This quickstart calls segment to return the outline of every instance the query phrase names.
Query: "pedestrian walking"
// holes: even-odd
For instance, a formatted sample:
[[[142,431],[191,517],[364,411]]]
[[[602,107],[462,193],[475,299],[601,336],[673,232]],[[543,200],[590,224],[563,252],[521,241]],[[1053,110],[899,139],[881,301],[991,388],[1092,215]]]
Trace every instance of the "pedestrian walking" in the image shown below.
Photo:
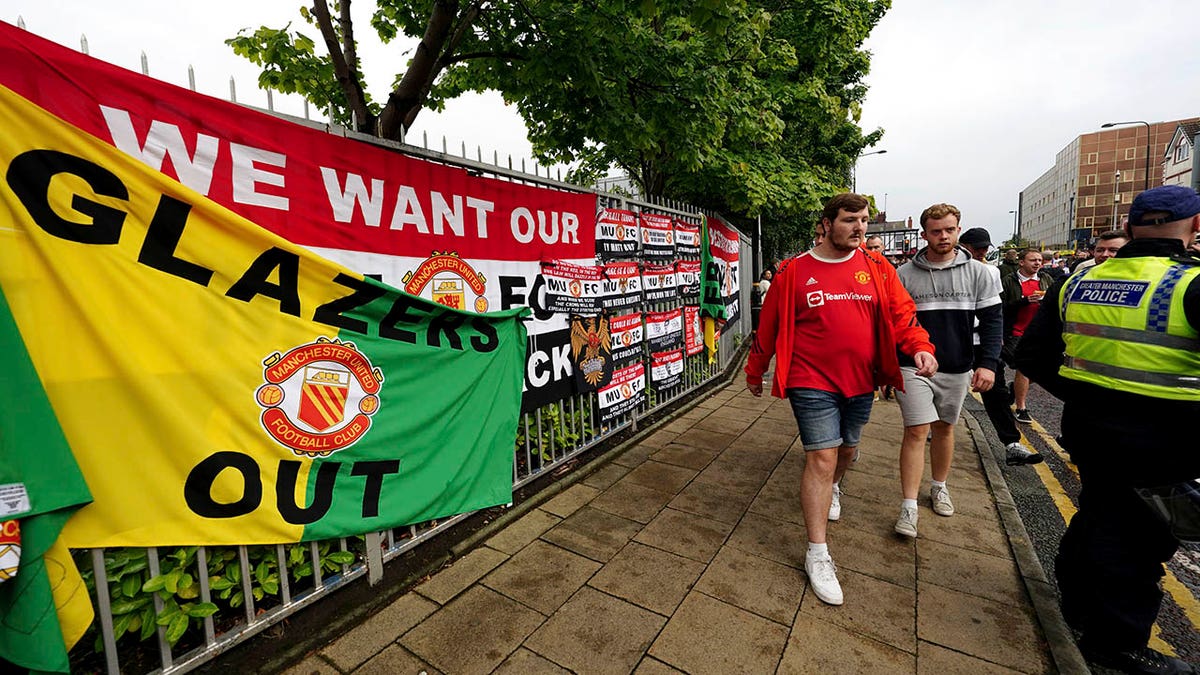
[[[1042,455],[1029,451],[1022,442],[1011,406],[1010,391],[1006,380],[1004,359],[996,359],[995,364],[995,374],[993,386],[980,394],[988,416],[1001,442],[1006,447],[1006,464],[1013,466],[1043,462]],[[966,230],[958,239],[975,260],[984,263],[988,252],[992,245],[988,231],[983,228],[977,227]],[[985,363],[979,334],[977,329],[973,338],[975,354],[974,361],[976,368]],[[1001,271],[996,265],[984,265],[997,288],[1001,288]]]
[[[1163,186],[1142,192],[1132,202],[1127,229],[1131,239],[1107,262],[1077,273],[1050,291],[1015,352],[1017,367],[1064,402],[1062,421],[1063,443],[1080,472],[1079,506],[1060,543],[1055,570],[1066,622],[1081,633],[1080,650],[1093,663],[1131,673],[1193,673],[1195,667],[1147,647],[1162,596],[1163,563],[1171,558],[1180,544],[1170,527],[1139,495],[1139,489],[1191,481],[1200,477],[1200,461],[1193,424],[1200,416],[1200,260],[1185,249],[1200,229],[1200,194],[1182,186]]]
[[[1047,290],[1054,282],[1052,276],[1042,270],[1044,258],[1040,251],[1031,248],[1021,251],[1017,260],[1017,267],[1014,273],[1002,276],[1002,304],[1004,309],[1005,339],[1002,356],[1010,360],[1025,329],[1032,320]],[[1032,418],[1027,408],[1028,378],[1017,369],[1014,375],[1013,389],[1016,421],[1025,424],[1032,424]]]
[[[984,392],[992,387],[1002,339],[1002,321],[999,284],[983,265],[958,246],[961,213],[955,206],[943,203],[930,206],[920,215],[921,237],[927,243],[910,262],[897,270],[898,277],[914,301],[918,319],[937,349],[939,368],[934,375],[920,375],[913,361],[903,356],[900,361],[905,387],[897,396],[905,428],[900,450],[901,508],[894,530],[900,534],[916,538],[918,517],[917,498],[924,469],[926,439],[930,434],[931,482],[930,494],[931,508],[937,515],[952,517],[954,508],[947,484],[954,450],[954,431],[967,390]],[[982,358],[976,366],[972,336],[978,319]]]
[[[835,196],[824,207],[819,229],[820,245],[780,265],[772,291],[767,296],[745,370],[748,390],[755,396],[762,396],[763,377],[773,357],[776,361],[771,394],[790,400],[806,455],[801,481],[801,504],[808,537],[805,570],[816,596],[827,604],[842,605],[843,594],[826,541],[828,519],[840,518],[840,501],[834,509],[835,483],[847,470],[871,411],[873,390],[877,384],[903,385],[896,349],[912,357],[918,373],[927,377],[938,370],[928,333],[918,324],[912,299],[899,282],[895,271],[880,255],[861,249],[869,218],[868,201],[860,195],[847,193]]]

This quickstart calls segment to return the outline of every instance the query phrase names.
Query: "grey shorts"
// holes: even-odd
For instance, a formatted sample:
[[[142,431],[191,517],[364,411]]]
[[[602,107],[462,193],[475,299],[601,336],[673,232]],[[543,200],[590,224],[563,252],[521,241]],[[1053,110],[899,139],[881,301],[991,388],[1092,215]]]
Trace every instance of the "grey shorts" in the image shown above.
[[[938,420],[950,424],[957,423],[965,397],[971,386],[972,373],[935,373],[931,378],[917,375],[915,367],[901,367],[906,391],[896,392],[897,400],[901,408],[903,423],[906,427],[927,424]]]

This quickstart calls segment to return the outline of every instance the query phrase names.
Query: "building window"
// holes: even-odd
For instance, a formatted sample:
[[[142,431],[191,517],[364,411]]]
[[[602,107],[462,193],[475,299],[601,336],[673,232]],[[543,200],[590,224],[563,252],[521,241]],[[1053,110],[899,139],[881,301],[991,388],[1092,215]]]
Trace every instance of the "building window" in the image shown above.
[[[1126,148],[1125,153],[1124,159],[1129,160],[1136,158],[1136,148]]]
[[[1093,216],[1083,217],[1083,226],[1090,229],[1094,226],[1094,220]]]
[[[1087,164],[1096,164],[1098,161],[1098,153],[1093,152],[1087,154]]]
[[[1086,185],[1092,186],[1097,184],[1097,174],[1088,174],[1086,177]]]
[[[1190,152],[1190,148],[1186,140],[1187,139],[1181,139],[1180,143],[1176,146],[1174,156],[1174,162],[1179,163],[1185,161],[1189,158]]]
[[[1085,197],[1084,202],[1085,207],[1095,207],[1095,196],[1090,195]]]

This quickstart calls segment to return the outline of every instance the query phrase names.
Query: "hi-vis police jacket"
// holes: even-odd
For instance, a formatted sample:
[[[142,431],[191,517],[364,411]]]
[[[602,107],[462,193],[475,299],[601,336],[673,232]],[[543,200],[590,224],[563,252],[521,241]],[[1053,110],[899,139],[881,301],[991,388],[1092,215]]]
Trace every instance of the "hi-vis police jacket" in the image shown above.
[[[1165,257],[1118,257],[1073,275],[1066,283],[1059,301],[1066,357],[1058,373],[1063,377],[1093,384],[1109,389],[1157,398],[1200,402],[1200,334],[1188,321],[1183,308],[1184,290],[1200,276],[1200,261],[1192,263]]]

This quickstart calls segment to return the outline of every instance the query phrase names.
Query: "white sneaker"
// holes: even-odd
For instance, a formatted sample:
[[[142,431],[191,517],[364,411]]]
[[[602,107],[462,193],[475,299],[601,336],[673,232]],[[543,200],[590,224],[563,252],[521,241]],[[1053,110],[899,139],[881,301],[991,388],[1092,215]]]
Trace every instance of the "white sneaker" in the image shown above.
[[[900,515],[894,528],[895,532],[913,538],[917,537],[917,528],[916,528],[918,517],[917,509],[914,508],[902,507]]]
[[[932,504],[932,508],[935,513],[942,516],[952,516],[954,513],[954,508],[947,487],[932,486],[930,495]]]
[[[828,515],[828,521],[837,521],[840,519],[841,511],[840,497],[841,495],[840,490],[835,484],[832,494],[832,499]]]
[[[836,568],[831,558],[818,559],[814,560],[811,556],[806,558],[805,570],[808,577],[810,586],[821,601],[831,605],[842,605],[844,600],[842,590],[836,575]]]

